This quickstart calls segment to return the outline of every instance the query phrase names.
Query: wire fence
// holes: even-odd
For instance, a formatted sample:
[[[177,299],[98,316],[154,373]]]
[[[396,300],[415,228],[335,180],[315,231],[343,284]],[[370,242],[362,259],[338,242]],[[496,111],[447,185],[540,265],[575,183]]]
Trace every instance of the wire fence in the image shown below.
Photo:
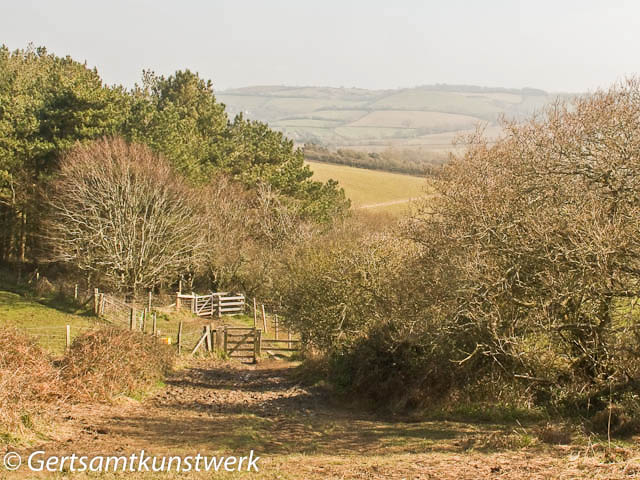
[[[93,311],[95,318],[83,320],[90,322],[86,325],[60,325],[26,326],[21,328],[47,349],[56,353],[64,352],[79,335],[104,326],[108,324],[141,332],[154,336],[164,343],[171,344],[190,352],[203,339],[203,330],[219,328],[225,326],[236,327],[241,326],[261,330],[261,338],[267,341],[275,339],[295,339],[291,331],[285,329],[278,315],[269,313],[270,308],[256,299],[242,297],[242,310],[246,306],[247,310],[243,317],[229,324],[221,317],[216,319],[218,326],[214,324],[213,318],[205,320],[185,311],[188,295],[154,295],[150,292],[132,299],[123,298],[88,285],[84,287],[78,284],[62,283],[53,288],[68,299],[73,299],[77,307]]]

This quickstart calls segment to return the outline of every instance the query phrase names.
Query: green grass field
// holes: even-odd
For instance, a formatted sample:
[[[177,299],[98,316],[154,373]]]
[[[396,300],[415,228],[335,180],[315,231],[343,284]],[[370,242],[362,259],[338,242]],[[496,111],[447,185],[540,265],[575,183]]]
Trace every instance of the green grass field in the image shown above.
[[[388,172],[315,162],[308,162],[316,180],[325,181],[329,179],[337,180],[344,189],[347,196],[351,199],[353,208],[366,208],[375,211],[384,211],[394,213],[408,212],[410,200],[430,194],[428,182],[425,178]]]
[[[92,310],[93,302],[89,301],[87,306],[81,306],[70,299],[61,295],[35,296],[27,292],[17,293],[6,290],[0,290],[0,326],[13,326],[33,336],[43,348],[55,355],[60,355],[64,352],[66,341],[66,325],[70,326],[71,340],[82,333],[97,327],[109,325],[107,321],[94,317]],[[225,316],[221,319],[215,318],[199,318],[184,309],[177,313],[171,308],[161,307],[157,315],[157,328],[160,336],[170,338],[175,345],[179,322],[183,322],[183,352],[190,352],[202,334],[203,327],[209,323],[237,326],[253,326],[253,315],[249,313],[243,315]],[[269,331],[263,334],[263,338],[268,339],[274,338],[273,316],[267,312],[267,316]],[[128,322],[125,314],[120,315],[120,319],[108,314],[106,318],[125,328]],[[148,321],[145,328],[146,333],[151,333],[151,325]],[[282,327],[280,339],[286,338],[286,333]],[[258,328],[262,328],[262,319],[258,317]]]
[[[65,349],[66,325],[70,326],[72,339],[82,332],[103,324],[100,320],[93,316],[84,308],[64,298],[57,296],[46,298],[40,298],[22,295],[8,291],[0,290],[0,325],[13,326],[25,331],[36,338],[43,347],[54,354],[61,354]]]

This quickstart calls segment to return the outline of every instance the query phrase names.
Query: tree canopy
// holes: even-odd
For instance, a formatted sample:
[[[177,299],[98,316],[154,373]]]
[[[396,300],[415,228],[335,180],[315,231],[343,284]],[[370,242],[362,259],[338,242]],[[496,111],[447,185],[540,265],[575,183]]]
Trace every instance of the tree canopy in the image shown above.
[[[58,57],[40,48],[11,51],[2,45],[0,49],[0,215],[7,226],[0,241],[0,259],[34,259],[38,240],[39,221],[38,193],[56,169],[61,156],[77,143],[108,136],[119,135],[130,141],[145,144],[168,160],[173,169],[195,184],[206,184],[215,173],[227,173],[250,189],[265,182],[287,201],[294,202],[313,221],[324,222],[345,212],[349,204],[343,193],[334,182],[324,184],[311,180],[311,172],[304,164],[302,154],[292,142],[262,123],[246,120],[241,115],[230,121],[223,105],[215,100],[212,83],[187,70],[165,77],[145,70],[141,84],[130,90],[117,86],[106,86],[96,71],[68,57]]]

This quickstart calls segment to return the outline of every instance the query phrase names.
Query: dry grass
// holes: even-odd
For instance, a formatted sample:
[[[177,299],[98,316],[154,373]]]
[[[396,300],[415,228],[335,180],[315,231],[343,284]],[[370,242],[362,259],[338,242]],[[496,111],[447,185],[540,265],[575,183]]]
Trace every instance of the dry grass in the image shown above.
[[[107,401],[120,395],[133,396],[140,395],[162,380],[173,364],[173,350],[156,342],[154,338],[135,332],[109,327],[79,336],[73,342],[69,351],[62,361],[62,375],[71,398],[76,401]]]
[[[48,354],[32,339],[12,327],[1,327],[0,332],[0,398],[0,442],[10,440],[15,435],[22,436],[27,435],[41,417],[46,417],[46,412],[56,405],[63,395],[60,380],[59,371],[54,367]]]

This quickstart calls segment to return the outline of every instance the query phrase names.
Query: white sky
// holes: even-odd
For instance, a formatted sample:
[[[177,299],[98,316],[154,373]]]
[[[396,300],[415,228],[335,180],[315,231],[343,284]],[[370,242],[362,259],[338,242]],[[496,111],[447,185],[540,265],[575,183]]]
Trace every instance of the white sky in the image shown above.
[[[25,47],[30,41],[60,55],[68,54],[97,68],[107,83],[131,86],[140,79],[142,68],[166,74],[185,67],[213,80],[216,89],[267,84],[392,88],[438,83],[512,87],[534,87],[554,91],[585,91],[608,85],[629,75],[640,73],[640,1],[636,0],[367,0],[262,0],[173,0],[0,0],[0,42],[12,49]]]

